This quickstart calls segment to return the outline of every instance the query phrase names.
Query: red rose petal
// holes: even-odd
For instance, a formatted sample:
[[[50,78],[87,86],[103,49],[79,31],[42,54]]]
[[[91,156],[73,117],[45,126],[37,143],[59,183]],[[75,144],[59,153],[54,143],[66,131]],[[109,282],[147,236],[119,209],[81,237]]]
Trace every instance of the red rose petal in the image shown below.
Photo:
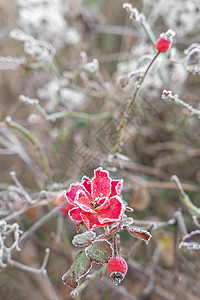
[[[99,214],[106,213],[110,208],[110,200],[107,196],[106,198],[103,198],[98,201],[99,204],[101,204],[99,207],[95,208],[95,212],[97,212]]]
[[[55,202],[56,205],[58,206],[67,201],[66,197],[65,196],[65,192],[64,192],[60,194],[57,198]],[[61,209],[62,213],[66,216],[68,216],[68,211],[74,207],[75,206],[69,203],[68,203],[62,208]]]
[[[68,216],[68,214],[69,210],[70,210],[75,207],[73,206],[75,205],[73,205],[69,203],[62,208],[61,209],[62,213],[66,216]]]
[[[82,181],[83,182],[81,182],[87,191],[91,194],[91,181],[87,176],[83,176]]]
[[[86,192],[86,190],[84,186],[78,183],[76,184],[71,184],[69,189],[67,190],[65,196],[66,194],[66,199],[68,200],[70,204],[75,205],[74,203],[77,191],[80,190],[82,190]]]
[[[97,198],[100,194],[103,197],[107,197],[110,195],[111,189],[111,179],[110,179],[108,171],[103,170],[102,168],[99,168],[94,171],[95,174],[92,180],[91,181],[91,194],[93,199]]]
[[[121,198],[119,196],[115,196],[111,198],[110,199],[110,210],[106,211],[105,213],[99,214],[99,215],[98,219],[101,224],[105,224],[111,222],[115,222],[121,220],[123,214],[125,210],[125,207],[123,203]]]
[[[80,222],[82,221],[81,212],[83,211],[79,208],[75,207],[76,208],[72,208],[68,213],[68,214],[71,218],[73,221]]]
[[[85,212],[82,212],[81,214],[82,220],[85,224],[89,230],[92,230],[99,227],[102,227],[102,225],[99,221],[98,218],[98,214],[93,214]]]
[[[111,192],[110,197],[116,196],[116,195],[120,196],[123,186],[123,181],[122,179],[120,180],[112,180],[111,183]]]
[[[87,212],[95,213],[94,212],[94,211],[91,206],[91,202],[92,200],[90,195],[87,191],[85,192],[81,190],[79,190],[78,192],[77,190],[76,197],[74,203],[81,209]]]

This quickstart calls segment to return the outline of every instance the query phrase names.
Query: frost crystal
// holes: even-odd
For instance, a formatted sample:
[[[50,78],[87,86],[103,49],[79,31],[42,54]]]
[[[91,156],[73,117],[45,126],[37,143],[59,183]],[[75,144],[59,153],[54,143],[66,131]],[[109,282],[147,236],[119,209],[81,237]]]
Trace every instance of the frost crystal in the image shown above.
[[[166,32],[161,34],[160,37],[165,40],[172,42],[174,35],[175,37],[175,32],[172,30],[170,29]]]
[[[145,17],[144,16],[140,14],[137,8],[133,8],[131,4],[129,3],[124,3],[123,6],[124,10],[125,8],[126,10],[129,14],[130,21],[131,20],[135,21],[137,22],[141,20],[141,17]]]
[[[0,270],[6,267],[7,261],[10,257],[11,256],[11,252],[15,249],[18,251],[20,251],[20,249],[18,245],[19,236],[23,233],[22,232],[19,228],[19,226],[17,223],[13,223],[12,225],[6,223],[6,221],[0,221]],[[14,240],[13,244],[9,247],[8,248],[5,244],[6,239],[12,232],[14,235]]]

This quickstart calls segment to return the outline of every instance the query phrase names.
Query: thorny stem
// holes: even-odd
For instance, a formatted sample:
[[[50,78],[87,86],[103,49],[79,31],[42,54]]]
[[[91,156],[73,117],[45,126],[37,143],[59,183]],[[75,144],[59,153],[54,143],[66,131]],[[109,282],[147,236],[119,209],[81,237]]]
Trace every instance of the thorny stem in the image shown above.
[[[180,193],[180,197],[184,205],[185,205],[189,212],[192,216],[194,215],[198,217],[200,217],[200,209],[194,205],[191,201],[189,197],[184,191],[179,179],[176,175],[173,175],[170,179],[176,183]]]
[[[120,123],[118,132],[117,139],[116,143],[114,147],[111,151],[111,154],[113,154],[118,151],[118,150],[120,146],[122,135],[123,129],[125,125],[127,119],[131,108],[133,104],[134,103],[141,85],[143,82],[147,74],[153,63],[156,59],[160,53],[161,52],[157,52],[156,54],[151,61],[143,75],[140,80],[136,87],[133,95],[132,98],[128,104],[126,108],[123,116]]]
[[[27,129],[21,125],[16,122],[9,120],[9,122],[7,121],[0,122],[0,128],[3,127],[9,127],[13,128],[17,130],[24,135],[25,138],[35,147],[39,154],[43,165],[45,176],[46,174],[46,179],[49,180],[50,169],[49,164],[46,153],[45,152],[42,146],[35,136]]]

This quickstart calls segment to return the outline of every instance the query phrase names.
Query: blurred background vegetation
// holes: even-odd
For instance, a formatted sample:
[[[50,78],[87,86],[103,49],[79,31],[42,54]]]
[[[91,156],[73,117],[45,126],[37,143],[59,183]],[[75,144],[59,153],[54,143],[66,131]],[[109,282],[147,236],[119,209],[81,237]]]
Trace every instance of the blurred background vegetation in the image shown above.
[[[124,178],[123,198],[135,211],[128,216],[141,221],[141,226],[150,230],[152,220],[163,222],[173,219],[176,211],[182,211],[188,233],[196,229],[191,216],[181,202],[176,184],[170,180],[172,175],[177,175],[190,199],[198,208],[200,187],[200,152],[199,148],[200,134],[198,117],[192,115],[182,106],[166,102],[161,99],[162,89],[169,89],[194,107],[199,106],[200,75],[188,71],[184,52],[190,45],[199,41],[199,1],[130,1],[133,6],[144,13],[156,37],[170,28],[177,33],[170,53],[162,55],[148,75],[130,114],[123,135],[123,142],[119,153],[111,159],[107,159],[111,150],[115,144],[117,131],[121,118],[138,80],[136,75],[126,89],[119,87],[119,77],[140,70],[146,59],[153,56],[155,50],[139,22],[132,24],[128,14],[122,7],[124,0],[80,1],[46,1],[0,0],[0,57],[24,57],[25,61],[15,67],[13,62],[5,66],[5,60],[0,60],[0,121],[4,122],[7,116],[11,116],[12,120],[25,128],[38,141],[35,145],[13,126],[0,126],[0,203],[2,211],[9,211],[8,216],[24,206],[25,200],[12,189],[14,182],[9,172],[15,171],[18,179],[32,198],[36,199],[42,188],[52,193],[43,195],[43,200],[47,198],[49,204],[28,206],[24,213],[11,220],[20,224],[20,228],[25,232],[33,224],[54,207],[56,198],[60,191],[68,188],[70,183],[79,181],[83,175],[92,176],[95,168],[101,166],[110,171],[112,178]],[[152,239],[148,246],[121,232],[121,246],[122,256],[129,259],[129,271],[122,285],[116,288],[108,277],[90,283],[77,299],[153,299],[200,299],[200,294],[198,286],[199,274],[199,252],[177,248],[183,235],[176,223],[172,226],[166,226],[158,230],[152,230]],[[70,299],[70,289],[62,284],[61,276],[70,267],[77,251],[70,243],[76,233],[75,225],[68,217],[63,220],[61,216],[52,218],[21,245],[22,251],[13,253],[13,258],[17,261],[36,268],[40,266],[47,246],[51,250],[50,259],[47,267],[50,278],[59,299]],[[0,299],[51,299],[51,294],[41,275],[26,272],[8,265],[0,274]],[[28,35],[51,44],[55,50],[55,56],[41,60],[36,56],[42,49],[26,52],[22,41],[10,37],[10,33],[13,28],[19,28]],[[39,114],[35,106],[18,100],[20,94],[39,100],[40,108],[45,109],[46,119]],[[80,51],[86,51],[88,63],[99,61],[99,70],[91,71],[91,64],[84,69],[80,56]],[[41,158],[41,148],[45,153],[50,168],[44,171],[44,162]],[[60,113],[58,118],[53,113]]]

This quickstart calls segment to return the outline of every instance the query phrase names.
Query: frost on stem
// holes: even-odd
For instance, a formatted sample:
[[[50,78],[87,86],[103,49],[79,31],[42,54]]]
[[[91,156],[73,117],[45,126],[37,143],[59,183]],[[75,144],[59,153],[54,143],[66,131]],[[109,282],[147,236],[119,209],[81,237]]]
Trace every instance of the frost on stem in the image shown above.
[[[30,35],[27,34],[21,30],[17,28],[14,28],[10,33],[10,37],[16,40],[20,41],[24,43],[24,51],[28,54],[34,59],[38,61],[42,61],[51,62],[56,53],[56,52],[53,46],[49,43],[45,41],[36,39]]]
[[[186,108],[189,112],[191,114],[198,115],[199,119],[200,117],[200,109],[193,108],[190,104],[187,103],[180,99],[179,100],[179,96],[177,94],[173,95],[172,92],[172,91],[163,90],[162,96],[160,97],[164,100],[167,100],[176,104],[181,105]]]
[[[4,221],[0,221],[0,270],[6,267],[8,259],[10,258],[11,254],[11,253],[15,248],[18,252],[19,251],[21,250],[18,245],[20,234],[21,236],[22,232],[19,228],[19,225],[16,223],[11,224],[7,224],[7,222],[3,220]],[[8,248],[5,244],[6,239],[12,232],[14,236],[14,241],[12,245],[9,247]]]
[[[89,62],[85,64],[84,69],[85,70],[95,75],[96,74],[98,74],[99,70],[99,63],[98,59],[95,58],[91,61],[93,62]]]
[[[137,9],[138,8],[133,8],[131,4],[129,3],[124,3],[122,7],[129,13],[129,16],[130,20],[136,21],[136,22],[140,21],[142,16]]]
[[[85,51],[81,51],[80,54],[80,58],[82,63],[85,64],[87,63],[87,53]]]
[[[32,99],[26,96],[22,95],[21,94],[18,98],[20,102],[29,104],[30,105],[34,105],[39,104],[39,100],[37,99]]]

